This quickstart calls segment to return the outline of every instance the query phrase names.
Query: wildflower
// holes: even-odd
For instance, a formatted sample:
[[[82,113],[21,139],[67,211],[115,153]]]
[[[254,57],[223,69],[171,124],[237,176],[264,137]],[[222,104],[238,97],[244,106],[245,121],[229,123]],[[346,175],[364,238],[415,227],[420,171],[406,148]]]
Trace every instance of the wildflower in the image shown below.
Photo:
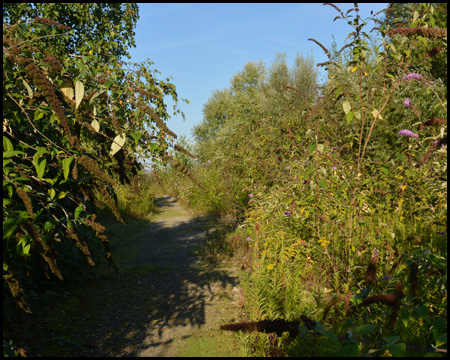
[[[434,82],[432,81],[428,81],[427,84],[426,82],[424,86],[427,87],[428,87],[434,84]]]
[[[327,247],[328,244],[330,244],[330,241],[326,240],[326,238],[321,238],[323,239],[319,239],[318,241],[321,246],[326,247]]]
[[[422,79],[422,75],[421,75],[417,73],[411,73],[407,75],[402,79],[403,81],[413,79],[419,80]]]
[[[250,199],[251,198],[255,196],[253,194],[249,194]]]
[[[285,211],[284,214],[288,216],[292,213],[288,211]]]
[[[399,131],[397,135],[398,136],[417,137],[418,137],[420,136],[416,134],[409,130],[405,129],[404,129],[400,131]]]
[[[335,165],[333,168],[332,166],[332,170],[337,170],[337,167]]]
[[[403,103],[405,107],[407,107],[411,105],[411,100],[408,98],[407,97],[404,101],[404,103]]]
[[[386,349],[382,356],[383,357],[390,357],[394,356],[388,351],[390,350]]]
[[[290,169],[291,167],[292,166],[287,166],[286,169]]]
[[[249,237],[248,236],[246,240],[248,241],[251,241],[251,238]]]
[[[376,248],[373,249],[372,259],[374,259],[378,258],[379,254],[379,250]]]

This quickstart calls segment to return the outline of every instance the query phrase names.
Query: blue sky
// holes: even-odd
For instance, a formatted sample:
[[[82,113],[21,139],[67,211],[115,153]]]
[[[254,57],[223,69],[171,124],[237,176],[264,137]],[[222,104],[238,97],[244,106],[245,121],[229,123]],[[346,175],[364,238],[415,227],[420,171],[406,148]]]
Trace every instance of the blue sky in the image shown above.
[[[180,116],[173,116],[168,122],[168,127],[178,135],[184,135],[189,139],[193,139],[191,131],[194,125],[198,124],[203,120],[202,108],[214,90],[228,88],[233,75],[241,70],[248,61],[264,61],[268,68],[275,58],[276,51],[286,53],[288,66],[291,66],[297,53],[312,54],[317,64],[328,60],[322,49],[307,38],[313,38],[329,48],[334,35],[338,48],[342,47],[348,34],[353,31],[345,20],[332,20],[340,14],[333,8],[316,3],[258,4],[180,3],[147,3],[139,5],[139,19],[135,30],[136,48],[130,49],[131,62],[141,62],[149,59],[155,63],[154,67],[161,72],[160,79],[172,78],[172,83],[176,85],[178,96],[189,100],[190,104],[180,103],[180,109],[185,113],[186,121]],[[387,7],[388,3],[378,4],[359,3],[361,19],[366,19],[372,10],[376,12]],[[353,7],[353,4],[336,4],[344,13]],[[167,102],[171,108],[172,102]]]

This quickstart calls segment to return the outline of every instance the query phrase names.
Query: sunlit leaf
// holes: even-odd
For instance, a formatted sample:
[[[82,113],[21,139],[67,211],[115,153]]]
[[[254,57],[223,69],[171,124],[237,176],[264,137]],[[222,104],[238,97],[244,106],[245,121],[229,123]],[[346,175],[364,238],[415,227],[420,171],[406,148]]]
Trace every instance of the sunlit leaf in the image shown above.
[[[343,102],[342,106],[345,114],[348,114],[351,110],[351,105],[349,101],[347,100]]]
[[[61,88],[61,92],[68,98],[72,100],[74,97],[74,92],[72,87],[63,87],[65,88]]]
[[[70,158],[64,158],[62,161],[62,165],[63,169],[64,179],[67,180],[68,178],[69,173],[70,169],[70,164],[74,158],[72,157],[68,157]]]
[[[126,139],[126,138],[125,134],[122,134],[115,137],[111,146],[110,154],[113,156],[115,154],[122,148],[125,143]]]
[[[75,84],[75,92],[76,108],[78,108],[84,96],[84,86],[82,82],[81,81],[77,81]]]
[[[96,131],[98,132],[100,130],[100,126],[97,120],[93,120],[91,123],[92,126],[95,130]]]

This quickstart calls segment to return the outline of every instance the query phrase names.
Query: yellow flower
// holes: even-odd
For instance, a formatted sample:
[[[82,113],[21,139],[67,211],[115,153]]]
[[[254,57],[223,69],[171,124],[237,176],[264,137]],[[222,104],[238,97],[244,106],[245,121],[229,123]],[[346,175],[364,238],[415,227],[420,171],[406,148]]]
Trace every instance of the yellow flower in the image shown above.
[[[353,72],[351,73],[355,72],[357,69],[356,65],[352,70],[351,72]]]
[[[267,268],[268,270],[272,270],[274,268],[275,264],[271,264],[267,266]]]
[[[388,351],[390,350],[385,349],[387,350],[383,353],[382,357],[392,357],[392,354]]]

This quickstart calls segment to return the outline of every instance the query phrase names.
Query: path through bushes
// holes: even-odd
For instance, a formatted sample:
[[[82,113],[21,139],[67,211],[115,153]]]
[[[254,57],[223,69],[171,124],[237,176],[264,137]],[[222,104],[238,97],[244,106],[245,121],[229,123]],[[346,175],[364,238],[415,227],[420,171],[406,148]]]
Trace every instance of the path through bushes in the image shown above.
[[[238,315],[240,297],[237,276],[237,267],[229,260],[222,260],[212,263],[200,258],[197,252],[205,240],[205,228],[207,219],[195,217],[169,196],[158,197],[159,214],[149,223],[130,225],[117,231],[114,235],[115,240],[118,235],[122,238],[113,242],[115,260],[120,270],[119,280],[115,281],[107,274],[99,275],[95,281],[67,290],[67,298],[56,307],[49,307],[47,317],[36,320],[34,334],[40,337],[30,342],[32,347],[31,355],[62,356],[240,356],[232,334],[220,330],[219,326]]]

